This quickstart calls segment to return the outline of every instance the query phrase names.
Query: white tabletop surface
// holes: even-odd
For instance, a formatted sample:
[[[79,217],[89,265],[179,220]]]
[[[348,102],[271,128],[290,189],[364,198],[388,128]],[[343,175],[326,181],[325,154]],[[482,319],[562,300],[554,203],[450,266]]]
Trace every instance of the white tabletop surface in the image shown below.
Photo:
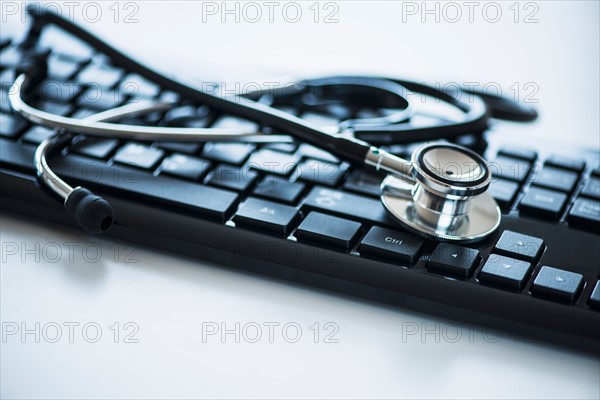
[[[0,231],[2,246],[0,388],[1,398],[571,398],[600,398],[599,359],[476,328],[246,273],[155,250],[84,235],[79,230],[44,224],[2,212]],[[285,71],[297,75],[334,71],[380,73],[417,77],[426,81],[498,83],[506,92],[511,85],[537,84],[541,121],[527,129],[532,135],[567,136],[574,143],[598,147],[599,8],[597,2],[547,2],[521,3],[518,23],[510,2],[497,2],[504,15],[497,24],[485,20],[481,11],[486,3],[477,3],[471,24],[465,4],[457,3],[464,13],[462,21],[449,23],[455,15],[440,2],[440,23],[408,6],[423,7],[421,2],[336,2],[338,23],[315,23],[310,1],[299,3],[304,17],[296,24],[284,20],[276,7],[273,22],[220,21],[220,14],[203,16],[201,2],[136,2],[136,24],[115,23],[108,3],[102,3],[103,19],[88,26],[121,47],[145,56],[186,61],[187,70],[210,73],[232,71],[227,80],[248,80],[249,71],[262,71],[273,76]],[[538,22],[526,24],[521,20],[533,11]],[[234,332],[221,336],[223,328],[235,332],[239,323],[239,343]],[[3,23],[2,29],[15,25],[14,19]],[[254,342],[258,326],[263,335]],[[81,22],[80,7],[73,14]]]

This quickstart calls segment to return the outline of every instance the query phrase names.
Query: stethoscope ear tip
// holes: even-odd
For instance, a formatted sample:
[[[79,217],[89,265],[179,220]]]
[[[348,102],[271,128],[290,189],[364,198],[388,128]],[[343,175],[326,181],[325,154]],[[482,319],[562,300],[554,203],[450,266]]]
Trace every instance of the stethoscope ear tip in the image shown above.
[[[74,216],[78,224],[87,232],[93,234],[100,234],[106,232],[112,225],[114,221],[114,213],[112,207],[109,202],[93,193],[87,189],[80,187],[76,187],[67,197],[64,204],[67,211]]]

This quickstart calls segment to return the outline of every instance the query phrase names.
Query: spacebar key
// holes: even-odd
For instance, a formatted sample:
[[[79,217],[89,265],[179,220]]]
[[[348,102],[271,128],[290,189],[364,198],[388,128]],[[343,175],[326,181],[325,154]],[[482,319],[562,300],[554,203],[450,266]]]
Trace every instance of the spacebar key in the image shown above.
[[[139,200],[212,218],[223,222],[228,219],[237,203],[239,197],[236,193],[229,191],[161,176],[154,176],[149,173],[118,165],[109,166],[104,162],[84,157],[72,155],[58,157],[51,160],[51,165],[61,177],[69,178],[78,184],[87,185],[92,189],[97,188],[106,193],[114,193],[118,196],[124,195],[133,200]]]
[[[308,210],[324,211],[325,213],[332,214],[364,222],[382,224],[388,226],[397,226],[397,224],[387,212],[380,201],[378,200],[363,196],[351,194],[319,186],[315,186],[309,194],[302,207]]]

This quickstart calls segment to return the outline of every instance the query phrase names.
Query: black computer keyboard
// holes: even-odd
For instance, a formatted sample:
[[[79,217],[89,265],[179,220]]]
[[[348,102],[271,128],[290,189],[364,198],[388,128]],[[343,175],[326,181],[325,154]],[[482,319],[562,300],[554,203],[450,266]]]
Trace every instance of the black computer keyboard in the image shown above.
[[[77,137],[69,148],[50,162],[73,185],[81,184],[105,196],[115,208],[116,224],[109,234],[119,238],[333,290],[400,305],[456,319],[511,329],[516,326],[548,340],[598,343],[600,324],[600,177],[598,149],[554,148],[520,139],[512,144],[493,130],[483,135],[466,135],[454,141],[485,155],[491,162],[494,179],[490,190],[503,209],[503,221],[496,235],[483,242],[469,245],[444,244],[428,241],[401,230],[377,199],[383,176],[351,167],[328,152],[304,143],[249,144],[245,143],[137,143],[118,140]],[[32,101],[40,108],[60,115],[83,117],[138,99],[164,98],[180,100],[181,107],[124,122],[136,124],[200,127],[241,125],[266,130],[252,122],[221,114],[204,106],[187,102],[138,76],[116,68],[84,45],[64,51],[62,41],[43,40],[49,51],[49,78],[40,84]],[[0,73],[2,96],[0,107],[0,165],[2,209],[71,225],[75,223],[59,204],[36,186],[33,157],[36,146],[53,132],[33,125],[11,112],[7,96],[21,52],[18,43],[4,37],[0,41]],[[297,109],[285,110],[325,126],[345,117],[343,108],[320,114]],[[414,145],[388,145],[385,150],[409,158]]]

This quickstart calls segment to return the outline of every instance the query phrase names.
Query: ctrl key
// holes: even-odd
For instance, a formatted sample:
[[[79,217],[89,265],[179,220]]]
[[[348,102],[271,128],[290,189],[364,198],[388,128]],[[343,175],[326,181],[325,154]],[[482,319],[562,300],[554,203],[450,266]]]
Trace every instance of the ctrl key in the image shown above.
[[[408,234],[398,232],[375,226],[368,233],[362,241],[359,248],[361,254],[382,258],[394,260],[414,265],[418,259],[419,255],[424,244],[424,241]]]
[[[543,266],[534,281],[531,290],[535,296],[547,298],[558,301],[568,303],[574,303],[578,296],[583,286],[583,275],[551,267],[547,266]]]

